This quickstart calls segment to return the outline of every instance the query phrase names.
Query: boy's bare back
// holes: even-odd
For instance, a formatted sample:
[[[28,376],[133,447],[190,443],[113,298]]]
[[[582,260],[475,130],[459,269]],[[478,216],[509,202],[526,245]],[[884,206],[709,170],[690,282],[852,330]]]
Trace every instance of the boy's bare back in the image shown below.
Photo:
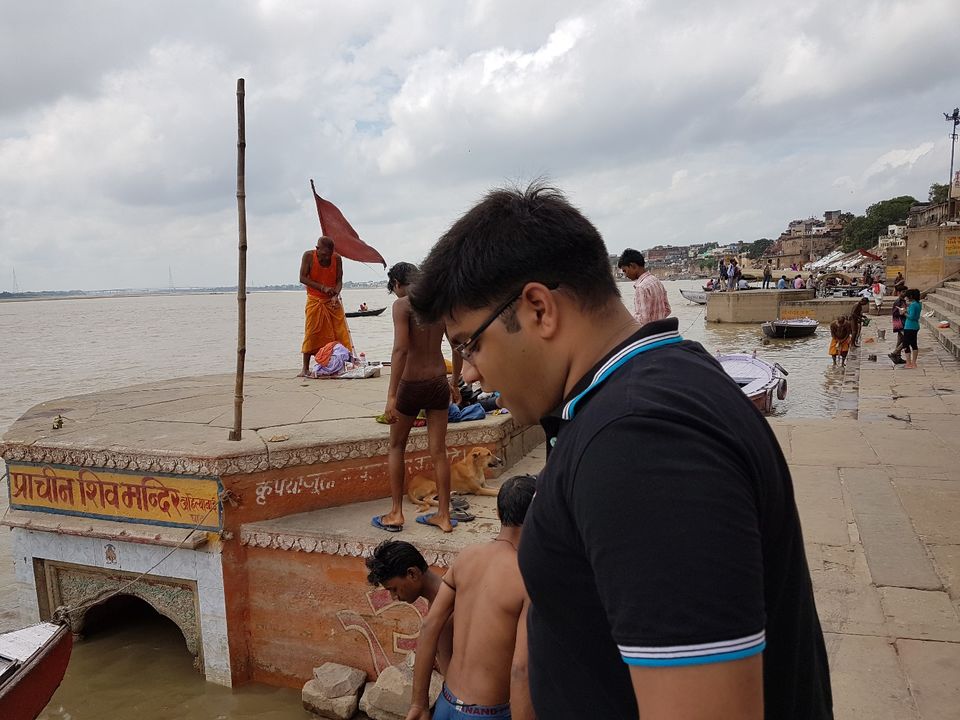
[[[518,566],[516,549],[507,540],[497,540],[486,544],[469,547],[461,552],[452,569],[452,583],[456,588],[453,655],[445,678],[452,693],[470,704],[495,705],[510,701],[511,666],[513,660],[518,622],[523,608],[525,592]]]
[[[415,381],[431,379],[447,373],[442,351],[442,343],[446,326],[442,322],[422,325],[417,320],[413,314],[408,299],[400,296],[394,303],[392,311],[395,331],[395,341],[405,338],[408,355],[403,371],[403,380]]]

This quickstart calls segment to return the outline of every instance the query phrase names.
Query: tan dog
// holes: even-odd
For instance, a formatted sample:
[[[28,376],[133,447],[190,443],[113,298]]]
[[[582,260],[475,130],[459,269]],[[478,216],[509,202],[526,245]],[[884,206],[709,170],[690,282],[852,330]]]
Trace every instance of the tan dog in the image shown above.
[[[486,448],[474,447],[464,458],[451,464],[450,472],[451,480],[451,493],[497,496],[498,490],[484,486],[485,477],[484,470],[501,465],[503,461]],[[417,475],[409,482],[407,496],[422,512],[437,504],[437,487],[435,481],[423,475]]]

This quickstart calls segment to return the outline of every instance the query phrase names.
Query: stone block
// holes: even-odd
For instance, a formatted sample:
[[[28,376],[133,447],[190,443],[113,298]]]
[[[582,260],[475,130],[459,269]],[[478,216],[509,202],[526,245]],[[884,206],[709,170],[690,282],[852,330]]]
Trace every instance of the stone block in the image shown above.
[[[876,637],[825,633],[833,688],[834,712],[837,719],[904,720],[919,720],[919,715],[908,685],[899,665],[894,647],[884,638]]]
[[[366,673],[361,670],[333,662],[327,662],[313,670],[313,676],[317,689],[327,698],[337,698],[347,695],[358,695],[366,680]]]
[[[359,710],[372,720],[404,720],[406,713],[399,715],[385,711],[375,707],[370,704],[371,691],[376,683],[371,682],[366,684],[359,705]]]
[[[331,720],[351,720],[358,710],[358,695],[356,691],[337,697],[327,697],[324,693],[321,680],[312,679],[304,685],[302,692],[302,704],[305,709],[321,717]]]
[[[405,663],[388,667],[381,672],[376,682],[368,685],[361,700],[360,709],[375,720],[393,720],[394,717],[402,719],[407,713],[411,704],[413,677],[413,670],[409,663]],[[442,686],[442,677],[434,671],[431,678],[429,693],[430,706],[432,707],[440,693]]]
[[[901,662],[904,668],[918,706],[922,718],[949,718],[957,716],[958,706],[957,698],[960,697],[960,646],[955,643],[928,642],[912,640],[898,640],[896,644]]]

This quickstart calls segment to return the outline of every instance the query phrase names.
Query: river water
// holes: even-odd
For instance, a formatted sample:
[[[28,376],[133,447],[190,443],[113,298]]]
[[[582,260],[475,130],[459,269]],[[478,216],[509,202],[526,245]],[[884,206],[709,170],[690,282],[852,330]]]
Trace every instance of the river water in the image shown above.
[[[174,377],[234,371],[236,356],[236,298],[231,293],[37,301],[0,303],[2,364],[0,374],[0,434],[32,405],[50,399]],[[110,607],[110,622],[94,627],[75,647],[66,677],[41,719],[100,720],[106,718],[228,720],[257,717],[270,720],[307,719],[296,691],[253,685],[232,690],[209,684],[195,671],[181,635],[173,624],[137,606]],[[705,307],[686,302],[678,291],[700,287],[697,281],[666,282],[672,307],[684,337],[702,342],[710,352],[758,351],[758,356],[781,364],[790,372],[788,398],[777,406],[776,415],[829,417],[835,409],[843,377],[826,356],[830,333],[822,327],[814,338],[764,343],[758,325],[704,323]],[[251,371],[290,368],[293,375],[300,364],[304,297],[302,292],[274,292],[248,295],[246,368]],[[377,317],[350,319],[355,344],[372,360],[388,360],[393,336],[390,309]],[[9,531],[0,527],[0,631],[22,624],[11,587],[13,579]],[[393,298],[383,289],[351,290],[342,293],[348,311],[365,301],[370,308],[389,306]],[[632,306],[632,285],[620,284],[626,303]],[[7,487],[0,488],[0,513],[7,507]]]

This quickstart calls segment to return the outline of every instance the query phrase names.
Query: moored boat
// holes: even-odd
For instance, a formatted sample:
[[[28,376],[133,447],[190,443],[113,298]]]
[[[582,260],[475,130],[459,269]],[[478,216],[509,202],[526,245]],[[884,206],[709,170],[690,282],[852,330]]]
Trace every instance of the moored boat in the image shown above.
[[[768,414],[772,411],[775,399],[785,399],[787,390],[786,370],[777,363],[771,364],[751,354],[743,353],[717,355],[718,360],[727,374],[735,381],[744,393],[762,413]]]
[[[72,633],[69,626],[44,622],[18,630],[0,634],[0,718],[7,720],[34,720],[45,707],[62,680],[72,651]]]
[[[703,305],[707,304],[707,296],[709,291],[703,290],[702,291],[681,289],[680,294],[686,299],[691,302]]]
[[[378,316],[383,313],[386,308],[382,307],[383,308],[362,311],[346,312],[345,316],[349,318],[358,317]]]
[[[815,334],[819,323],[817,320],[806,317],[794,319],[769,321],[762,324],[761,328],[765,336],[772,338],[790,338],[807,337]]]

